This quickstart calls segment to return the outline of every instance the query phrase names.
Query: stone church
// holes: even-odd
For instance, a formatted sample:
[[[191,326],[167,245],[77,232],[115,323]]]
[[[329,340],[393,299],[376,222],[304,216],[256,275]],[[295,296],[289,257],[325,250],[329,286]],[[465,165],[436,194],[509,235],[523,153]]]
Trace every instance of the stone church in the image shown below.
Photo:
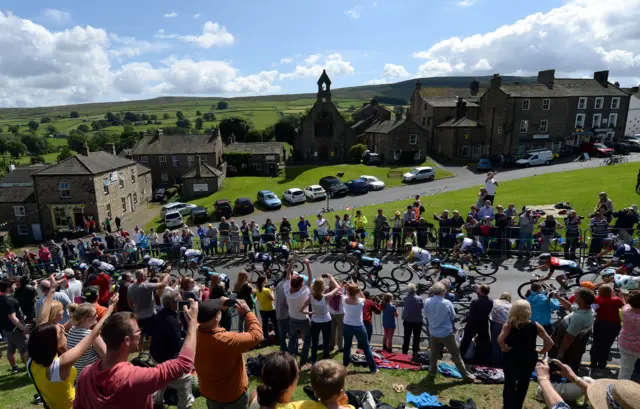
[[[336,107],[331,100],[331,94],[330,89],[331,81],[324,70],[317,83],[318,87],[317,100],[302,125],[301,131],[297,134],[294,152],[295,160],[316,163],[345,163],[349,158],[349,150],[356,142],[355,132],[350,128]]]

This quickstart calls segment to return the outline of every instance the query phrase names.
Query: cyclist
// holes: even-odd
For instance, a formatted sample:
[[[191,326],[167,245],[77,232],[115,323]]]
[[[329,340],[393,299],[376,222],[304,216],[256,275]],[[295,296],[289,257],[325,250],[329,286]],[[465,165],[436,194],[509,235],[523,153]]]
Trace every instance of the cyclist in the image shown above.
[[[599,258],[613,251],[614,251],[612,259],[602,266],[602,270],[608,268],[617,263],[622,259],[622,264],[616,271],[617,274],[631,273],[635,267],[640,267],[640,251],[637,249],[627,244],[616,244],[615,237],[610,237],[603,239],[603,251],[595,257]]]
[[[112,264],[104,262],[98,259],[94,259],[91,264],[92,264],[92,268],[97,272],[104,272],[111,275],[112,274],[116,271],[115,267]]]
[[[194,249],[188,249],[185,247],[181,247],[181,253],[183,256],[185,261],[187,261],[196,264],[194,265],[199,265],[199,261],[202,254],[200,250]]]
[[[288,261],[290,251],[288,246],[284,244],[271,242],[267,242],[266,245],[267,251],[274,255],[279,254],[282,259],[286,261]]]
[[[600,274],[604,283],[612,283],[616,289],[626,290],[631,291],[640,289],[640,277],[625,275],[618,274],[616,269],[612,268],[606,268],[600,272]]]
[[[459,253],[470,255],[467,257],[461,257],[462,260],[468,259],[475,258],[483,254],[484,252],[483,248],[480,242],[475,239],[465,237],[464,233],[459,233],[455,236],[457,243],[453,249],[453,255],[457,257]]]
[[[440,274],[438,280],[442,280],[445,278],[451,278],[455,281],[451,284],[451,288],[454,292],[459,293],[461,289],[462,284],[466,283],[466,276],[463,269],[457,267],[453,265],[445,263],[441,263],[441,259],[435,258],[431,261],[431,268],[435,270]]]
[[[341,240],[341,244],[344,246],[347,251],[360,251],[361,254],[363,254],[365,250],[364,246],[361,242],[357,241],[350,241],[345,237],[344,236]]]
[[[268,252],[257,252],[251,251],[248,253],[249,263],[262,263],[263,271],[269,270],[271,265],[273,261],[273,255]]]
[[[170,267],[169,263],[161,259],[152,258],[148,255],[143,256],[143,263],[147,265],[147,269],[159,274],[170,271]]]
[[[410,261],[415,261],[412,267],[417,269],[421,267],[425,266],[431,262],[431,257],[430,252],[419,247],[415,246],[410,242],[406,242],[404,246],[405,254],[405,260],[409,262]]]
[[[363,268],[366,271],[368,271],[368,277],[371,279],[372,275],[376,275],[382,268],[382,264],[379,259],[366,256],[362,255],[361,250],[357,250],[350,254],[356,258],[356,264],[359,268]],[[371,268],[369,271],[367,268]]]
[[[556,279],[564,288],[568,279],[582,275],[583,273],[577,262],[570,260],[566,260],[554,257],[553,257],[548,253],[542,253],[539,258],[539,266],[534,268],[534,270],[550,270],[546,276],[534,281],[545,281],[551,278],[555,270],[559,270],[568,273],[566,274],[559,274]]]

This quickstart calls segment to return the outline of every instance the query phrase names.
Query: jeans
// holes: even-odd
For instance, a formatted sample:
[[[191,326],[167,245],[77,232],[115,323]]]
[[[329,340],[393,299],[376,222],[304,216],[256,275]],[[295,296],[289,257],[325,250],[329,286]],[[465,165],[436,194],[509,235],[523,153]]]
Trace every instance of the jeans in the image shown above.
[[[446,347],[451,356],[451,358],[458,370],[465,379],[471,378],[470,374],[467,370],[461,358],[460,352],[453,333],[447,336],[440,338],[441,337],[430,336],[430,365],[429,372],[430,376],[437,376],[437,365],[440,358],[442,346]],[[530,370],[529,375],[532,374]]]
[[[310,323],[308,319],[302,320],[297,320],[290,317],[289,326],[289,335],[290,337],[288,347],[289,353],[293,355],[296,352],[298,344],[298,334],[299,332],[303,339],[303,347],[300,356],[300,366],[304,365],[307,361],[311,340]]]
[[[613,343],[617,337],[621,329],[621,325],[610,321],[596,320],[593,327],[593,342],[590,350],[591,360],[591,365],[605,367],[607,364],[609,354]]]
[[[279,344],[279,339],[278,322],[275,310],[268,311],[264,311],[260,310],[260,314],[262,321],[263,335],[266,340],[269,334],[268,325],[270,321],[272,324],[276,338]]]
[[[365,355],[369,368],[372,372],[378,370],[367,338],[367,334],[364,326],[354,326],[344,324],[344,341],[343,364],[346,368],[349,365],[350,361],[353,338],[355,337],[359,345],[361,345]]]
[[[401,230],[398,228],[394,228],[392,232],[392,248],[395,250],[400,250],[401,248],[401,239],[400,234],[401,236]]]
[[[221,236],[220,239],[219,245],[221,253],[224,254],[226,249],[226,253],[230,253],[230,245],[229,236]]]
[[[525,252],[525,246],[527,252],[531,252],[533,238],[533,234],[529,232],[522,232],[522,230],[519,234],[519,245],[518,249],[521,254],[524,250]]]
[[[319,339],[320,333],[322,333],[323,347],[323,359],[329,359],[330,357],[331,321],[321,323],[311,322],[311,336],[312,340],[311,355],[310,362],[315,363],[317,359],[317,352],[319,345]]]
[[[602,244],[604,237],[592,237],[589,252],[590,255],[594,255],[599,254],[602,250]]]
[[[553,232],[552,234],[542,234],[540,235],[541,239],[541,248],[540,252],[542,253],[546,253],[549,251],[549,247],[554,237],[554,236]]]
[[[572,258],[572,259],[576,257],[576,254],[575,254],[579,244],[579,237],[566,237],[565,248],[565,257],[568,258]]]
[[[180,378],[174,380],[168,385],[176,390],[178,398],[177,409],[184,409],[191,408],[195,400],[192,391],[192,378],[190,372]],[[155,392],[153,398],[154,404],[163,404],[165,391],[167,387],[165,387]]]
[[[212,400],[206,399],[207,405],[207,409],[247,409],[249,406],[249,395],[247,390],[237,399],[233,402],[227,403],[219,403]]]
[[[344,314],[331,314],[331,336],[330,349],[333,349],[336,345],[338,348],[341,352],[343,349],[343,343],[344,339],[343,330],[344,325],[343,324]]]
[[[504,325],[490,320],[491,342],[491,362],[497,364],[502,364],[504,360],[504,354],[499,345],[497,341],[499,335]]]
[[[371,322],[364,322],[364,326],[366,330],[367,338],[368,342],[369,340],[369,343],[372,337],[373,330],[373,326]]]
[[[287,336],[289,335],[290,327],[289,322],[290,318],[285,318],[287,319],[282,319],[278,320],[278,331],[279,337],[280,351],[288,351],[287,342]],[[294,336],[295,340],[296,349],[293,353],[297,352],[297,342],[298,336]]]
[[[523,405],[528,389],[532,372],[535,368],[535,361],[533,364],[529,364],[522,362],[512,362],[511,360],[507,360],[504,369],[505,381],[503,391],[503,404],[504,409],[522,409]]]
[[[633,374],[637,358],[640,359],[640,353],[630,351],[620,347],[619,350],[621,356],[620,359],[620,363],[621,367],[619,371],[618,379],[630,380]]]
[[[240,237],[238,236],[232,236],[231,239],[231,252],[234,254],[238,254],[240,251]]]
[[[384,233],[380,231],[374,231],[374,249],[380,249],[381,247],[385,249],[386,245],[384,242],[385,240]]]
[[[412,352],[415,356],[420,350],[420,338],[423,322],[413,322],[403,321],[404,334],[403,339],[402,354],[408,354],[410,341],[413,333],[413,343]]]

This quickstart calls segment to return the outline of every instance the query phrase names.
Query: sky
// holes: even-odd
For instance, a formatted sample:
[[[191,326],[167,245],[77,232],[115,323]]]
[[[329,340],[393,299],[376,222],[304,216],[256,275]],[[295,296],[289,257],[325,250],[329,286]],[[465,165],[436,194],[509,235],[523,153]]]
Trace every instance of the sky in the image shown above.
[[[619,81],[624,87],[640,84],[640,0],[538,0],[533,2],[500,0],[237,0],[225,2],[218,0],[139,0],[81,1],[1,0],[0,5],[0,107],[40,106],[143,99],[169,95],[192,96],[242,96],[315,92],[317,78],[325,68],[334,88],[395,82],[421,77],[464,75],[534,75],[540,70],[555,68],[557,77],[590,77],[594,71],[610,69],[610,81]]]

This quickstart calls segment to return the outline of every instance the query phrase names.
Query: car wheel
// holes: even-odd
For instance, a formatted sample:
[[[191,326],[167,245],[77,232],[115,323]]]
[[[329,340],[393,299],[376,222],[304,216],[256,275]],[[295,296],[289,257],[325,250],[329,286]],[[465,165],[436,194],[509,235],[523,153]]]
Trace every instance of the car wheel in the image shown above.
[[[532,164],[528,163],[524,166],[527,168],[531,167],[531,165]]]
[[[550,161],[545,161],[544,165],[546,166],[550,165]]]
[[[434,175],[433,175],[429,177],[428,181],[433,181],[435,177]]]

